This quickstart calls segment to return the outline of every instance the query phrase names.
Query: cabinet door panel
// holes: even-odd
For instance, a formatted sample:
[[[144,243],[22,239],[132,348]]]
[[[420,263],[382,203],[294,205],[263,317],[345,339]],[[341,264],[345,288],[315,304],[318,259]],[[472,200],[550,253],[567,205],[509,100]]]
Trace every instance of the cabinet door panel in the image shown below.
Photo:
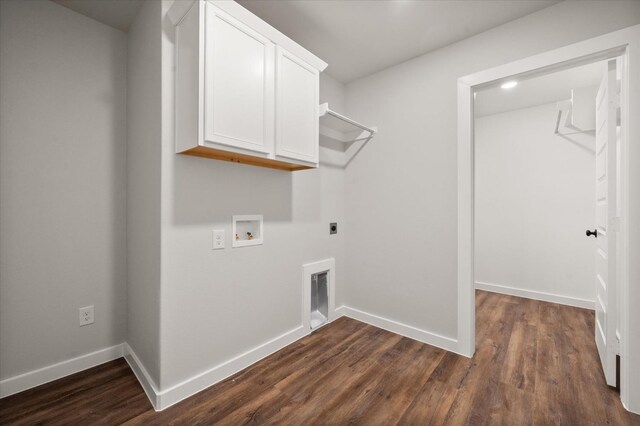
[[[313,163],[318,163],[318,137],[319,72],[298,58],[278,46],[276,53],[277,61],[276,71],[277,75],[276,94],[276,155],[292,159]]]
[[[272,42],[207,2],[206,8],[205,67],[205,141],[212,142],[268,154],[273,148],[273,112],[274,70],[274,46]]]

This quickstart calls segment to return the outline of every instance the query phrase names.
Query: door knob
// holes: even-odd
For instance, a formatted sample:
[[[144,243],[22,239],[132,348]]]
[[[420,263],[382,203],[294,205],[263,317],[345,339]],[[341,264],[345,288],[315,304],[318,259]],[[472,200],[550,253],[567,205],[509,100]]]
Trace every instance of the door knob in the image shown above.
[[[592,234],[596,238],[598,237],[598,233],[597,229],[593,231],[587,230],[586,232],[586,236],[592,236]]]

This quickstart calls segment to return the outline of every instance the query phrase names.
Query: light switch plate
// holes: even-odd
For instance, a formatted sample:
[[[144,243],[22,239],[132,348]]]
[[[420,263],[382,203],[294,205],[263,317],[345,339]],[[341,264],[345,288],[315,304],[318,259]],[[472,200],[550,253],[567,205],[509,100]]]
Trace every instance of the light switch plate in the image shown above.
[[[213,233],[213,242],[212,249],[215,250],[220,249],[224,249],[225,247],[225,231],[223,230],[214,230]]]

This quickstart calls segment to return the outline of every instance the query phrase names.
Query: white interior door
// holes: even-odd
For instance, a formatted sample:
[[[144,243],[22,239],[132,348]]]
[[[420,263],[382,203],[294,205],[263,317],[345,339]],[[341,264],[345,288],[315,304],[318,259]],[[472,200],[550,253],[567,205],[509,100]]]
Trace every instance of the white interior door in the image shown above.
[[[596,99],[596,232],[587,231],[587,235],[593,235],[597,238],[596,255],[596,295],[595,338],[607,385],[616,386],[616,357],[618,350],[616,334],[617,303],[616,292],[616,261],[617,213],[616,188],[617,182],[616,129],[617,121],[618,95],[616,79],[616,60],[609,60]]]

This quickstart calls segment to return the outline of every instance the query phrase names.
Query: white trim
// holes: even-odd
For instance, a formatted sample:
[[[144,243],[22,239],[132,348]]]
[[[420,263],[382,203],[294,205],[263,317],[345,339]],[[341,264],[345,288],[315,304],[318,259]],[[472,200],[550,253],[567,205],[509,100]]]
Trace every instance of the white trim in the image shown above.
[[[170,387],[162,391],[157,394],[157,410],[163,410],[209,387],[235,374],[268,356],[304,337],[309,334],[301,325],[271,340],[208,370]]]
[[[178,26],[193,6],[196,0],[184,0],[173,3],[167,14],[169,18],[174,26]]]
[[[458,313],[457,335],[458,343],[458,352],[468,357],[472,357],[475,351],[475,294],[473,286],[474,278],[474,210],[474,159],[473,146],[474,124],[473,103],[471,86],[458,79],[458,144],[457,148],[458,158],[458,221],[457,225],[458,243],[457,261]]]
[[[125,346],[125,357],[145,391],[156,411],[161,411],[235,374],[304,337],[310,334],[311,330],[302,325],[223,363],[160,392],[129,345]],[[331,322],[340,317],[345,316],[400,335],[453,352],[457,350],[457,341],[449,338],[359,310],[342,305],[334,310],[328,322]],[[318,265],[324,262],[317,262],[309,265]]]
[[[479,281],[475,281],[475,288],[480,290],[519,297],[548,302],[571,306],[587,309],[594,310],[595,306],[595,302],[592,300],[560,295],[544,292],[532,290],[517,288],[510,286],[502,285]]]
[[[440,335],[386,318],[346,306],[343,306],[339,308],[344,315],[348,317],[368,324],[418,341],[427,344],[441,348],[446,350],[457,353],[458,346],[458,342],[454,339]]]
[[[622,133],[621,144],[623,159],[621,174],[622,183],[623,211],[620,235],[622,264],[626,266],[618,283],[622,295],[621,318],[621,400],[626,409],[640,413],[640,339],[631,340],[632,336],[640,335],[640,311],[631,308],[640,303],[640,288],[630,287],[629,283],[640,281],[640,264],[628,262],[640,255],[640,213],[639,180],[640,149],[630,150],[630,141],[638,142],[640,138],[640,120],[633,119],[640,116],[640,80],[636,78],[640,71],[640,24],[630,27],[466,76],[458,79],[458,266],[458,343],[461,353],[470,356],[475,350],[475,320],[473,260],[474,178],[473,168],[474,150],[472,90],[490,84],[497,84],[508,79],[560,70],[590,62],[620,56],[625,56],[625,70],[623,74],[621,107],[622,113]]]
[[[133,355],[134,360],[140,368],[138,373],[130,361],[131,366],[142,385],[156,411],[161,411],[235,374],[304,337],[310,334],[311,330],[300,325],[294,329],[227,361],[160,392],[159,392],[133,352],[128,348],[129,353]],[[328,323],[344,315],[346,307],[342,306],[334,310],[334,315],[330,317]],[[147,384],[142,382],[146,380]]]
[[[151,377],[142,363],[128,343],[124,343],[124,357],[143,389],[155,411],[159,411],[158,407],[159,405],[159,393],[158,388],[154,381]]]
[[[235,374],[283,348],[310,334],[311,330],[304,329],[302,325],[219,365],[169,388],[159,392],[158,387],[134,351],[127,342],[107,348],[0,381],[0,399],[99,365],[120,358],[124,357],[143,389],[155,411],[160,411]],[[330,322],[344,315],[345,307],[340,305],[329,318]]]
[[[127,342],[18,376],[0,382],[3,397],[37,386],[118,358],[124,357],[143,389],[155,411],[163,410],[237,373],[311,333],[310,329],[302,325],[225,362],[160,392],[157,386],[136,354]],[[456,340],[343,305],[330,311],[329,323],[340,317],[345,316],[409,338],[454,352],[458,349]],[[306,265],[318,267],[331,263],[332,258],[324,261]],[[335,273],[335,266],[330,270]]]
[[[0,399],[23,391],[79,372],[99,365],[123,357],[123,344],[119,344],[114,346],[106,348],[67,360],[0,381]]]

